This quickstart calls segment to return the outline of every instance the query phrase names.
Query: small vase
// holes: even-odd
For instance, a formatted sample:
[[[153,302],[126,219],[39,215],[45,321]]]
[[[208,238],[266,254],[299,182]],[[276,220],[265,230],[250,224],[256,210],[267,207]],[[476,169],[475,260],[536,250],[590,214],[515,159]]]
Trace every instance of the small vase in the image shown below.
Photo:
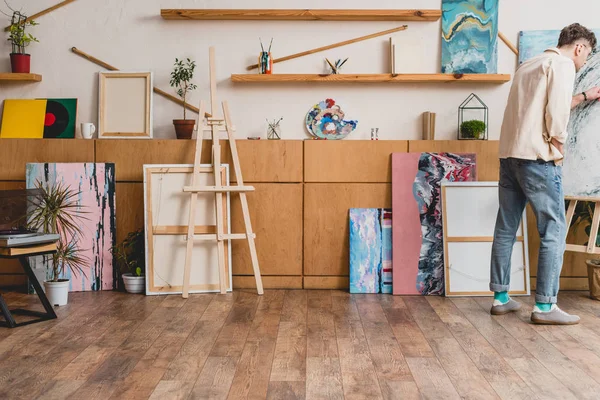
[[[69,280],[65,279],[60,279],[56,282],[50,281],[44,281],[45,293],[51,305],[56,306],[62,306],[68,304]]]
[[[30,73],[30,61],[31,57],[29,54],[11,53],[10,55],[11,65],[11,69],[13,73]]]
[[[143,293],[145,289],[145,276],[134,276],[130,273],[126,273],[122,275],[126,291],[130,293]]]
[[[192,137],[196,120],[191,120],[187,119],[183,120],[179,119],[174,119],[173,122],[175,128],[177,139],[191,139]]]
[[[259,68],[259,74],[272,74],[272,70],[273,62],[270,52],[261,52],[259,56],[258,62]]]

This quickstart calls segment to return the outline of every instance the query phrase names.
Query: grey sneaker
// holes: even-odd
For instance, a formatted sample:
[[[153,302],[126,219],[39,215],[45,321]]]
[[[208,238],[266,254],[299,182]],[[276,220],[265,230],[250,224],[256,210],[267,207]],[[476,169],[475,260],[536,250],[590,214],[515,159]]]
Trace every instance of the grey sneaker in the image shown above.
[[[574,325],[579,323],[580,319],[578,316],[569,314],[560,309],[556,304],[553,304],[550,311],[546,312],[541,311],[537,306],[534,306],[533,311],[531,315],[531,321],[536,324],[557,325]]]
[[[510,312],[517,311],[521,309],[521,303],[511,299],[507,303],[503,304],[499,300],[494,300],[494,302],[490,312],[493,315],[502,315],[506,314]]]

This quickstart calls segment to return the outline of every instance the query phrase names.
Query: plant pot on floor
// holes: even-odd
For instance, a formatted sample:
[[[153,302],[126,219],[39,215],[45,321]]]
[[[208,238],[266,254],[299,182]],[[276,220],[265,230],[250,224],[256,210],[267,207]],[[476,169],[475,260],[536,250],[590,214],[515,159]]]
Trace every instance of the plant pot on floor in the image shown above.
[[[145,276],[135,276],[130,273],[126,273],[122,275],[126,291],[130,293],[143,293],[145,289]]]
[[[196,120],[182,119],[173,119],[173,123],[175,127],[176,135],[178,139],[191,139],[193,133]]]
[[[590,293],[590,297],[596,300],[600,300],[600,260],[591,260],[586,260],[588,268],[589,287]]]
[[[30,62],[31,56],[28,54],[11,53],[10,55],[11,65],[11,69],[13,73],[30,73]]]
[[[45,293],[49,301],[52,306],[62,306],[68,304],[69,280],[65,279],[61,279],[56,282],[50,281],[44,281]]]

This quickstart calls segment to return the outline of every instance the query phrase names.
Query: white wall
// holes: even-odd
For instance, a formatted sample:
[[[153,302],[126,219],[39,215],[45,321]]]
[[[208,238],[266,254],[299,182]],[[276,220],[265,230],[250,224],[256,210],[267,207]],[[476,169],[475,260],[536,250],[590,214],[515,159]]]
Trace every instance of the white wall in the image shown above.
[[[274,36],[272,52],[275,58],[398,26],[405,22],[330,22],[308,21],[293,22],[227,21],[165,21],[160,16],[160,8],[324,8],[322,1],[312,0],[297,1],[257,0],[253,1],[233,0],[79,0],[38,19],[39,25],[30,31],[41,40],[29,48],[32,58],[32,72],[44,75],[41,84],[0,84],[0,101],[6,98],[75,97],[79,99],[78,122],[97,122],[97,73],[102,68],[70,52],[73,46],[123,70],[152,70],[156,86],[174,93],[169,86],[169,76],[175,57],[192,57],[198,64],[195,81],[199,87],[190,101],[197,106],[201,98],[208,101],[208,47],[216,46],[219,99],[229,101],[239,138],[256,135],[266,138],[266,119],[282,118],[282,139],[308,139],[303,123],[305,114],[313,104],[327,97],[335,98],[346,112],[346,118],[359,120],[358,128],[348,139],[369,139],[371,127],[379,127],[380,139],[421,139],[421,112],[432,111],[437,113],[437,139],[454,139],[457,125],[457,107],[474,90],[490,108],[490,139],[497,139],[510,85],[408,84],[232,84],[229,79],[231,73],[246,73],[245,66],[255,62],[260,49],[258,37],[267,42]],[[592,28],[599,28],[600,2],[594,0],[535,0],[502,0],[500,6],[499,30],[516,44],[519,30],[558,29],[573,22],[579,22]],[[274,65],[275,73],[324,73],[324,58],[350,58],[344,68],[345,73],[388,73],[387,36]],[[440,70],[440,21],[434,22],[407,22],[409,30],[395,34],[405,47],[406,64],[403,72],[434,73]],[[154,130],[156,138],[175,138],[171,119],[181,117],[182,107],[154,94]],[[374,1],[347,0],[337,3],[327,3],[327,7],[360,8],[440,8],[441,0],[380,0]],[[7,0],[15,8],[20,8],[29,15],[55,4],[60,0]],[[500,41],[498,73],[514,73],[517,57]],[[8,41],[1,40],[0,45],[0,71],[10,71]],[[4,26],[8,25],[7,17],[1,16]],[[1,1],[0,10],[9,12]]]

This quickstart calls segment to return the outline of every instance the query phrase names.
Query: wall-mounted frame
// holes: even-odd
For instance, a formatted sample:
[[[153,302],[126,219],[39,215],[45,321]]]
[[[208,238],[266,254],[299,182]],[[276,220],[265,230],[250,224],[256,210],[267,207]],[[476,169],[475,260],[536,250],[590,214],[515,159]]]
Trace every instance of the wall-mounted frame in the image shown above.
[[[192,185],[193,165],[144,165],[144,205],[146,248],[146,295],[171,294],[181,294],[183,289],[183,280],[186,255],[186,240],[191,196],[183,191],[183,187]],[[190,280],[190,293],[220,292],[217,241],[198,241],[194,244]],[[198,193],[195,234],[216,234],[216,226],[215,197],[214,193]],[[227,285],[228,291],[232,291],[232,266],[230,241],[226,240],[224,244]],[[198,185],[205,186],[214,186],[213,167],[209,164],[202,164]],[[230,198],[229,193],[223,199],[225,233],[231,233],[230,212]],[[221,182],[223,186],[229,185],[229,168],[227,164],[221,164]]]
[[[446,297],[459,296],[490,296],[494,294],[489,290],[491,254],[495,224],[499,207],[498,198],[498,182],[447,182],[442,184],[442,194],[444,245],[445,291]],[[530,295],[530,289],[526,211],[524,211],[513,249],[511,266],[510,295]]]
[[[153,77],[151,72],[137,72],[105,71],[99,73],[99,103],[98,138],[130,138],[139,139],[146,138],[150,139],[153,135],[153,123],[152,119],[153,105]]]

